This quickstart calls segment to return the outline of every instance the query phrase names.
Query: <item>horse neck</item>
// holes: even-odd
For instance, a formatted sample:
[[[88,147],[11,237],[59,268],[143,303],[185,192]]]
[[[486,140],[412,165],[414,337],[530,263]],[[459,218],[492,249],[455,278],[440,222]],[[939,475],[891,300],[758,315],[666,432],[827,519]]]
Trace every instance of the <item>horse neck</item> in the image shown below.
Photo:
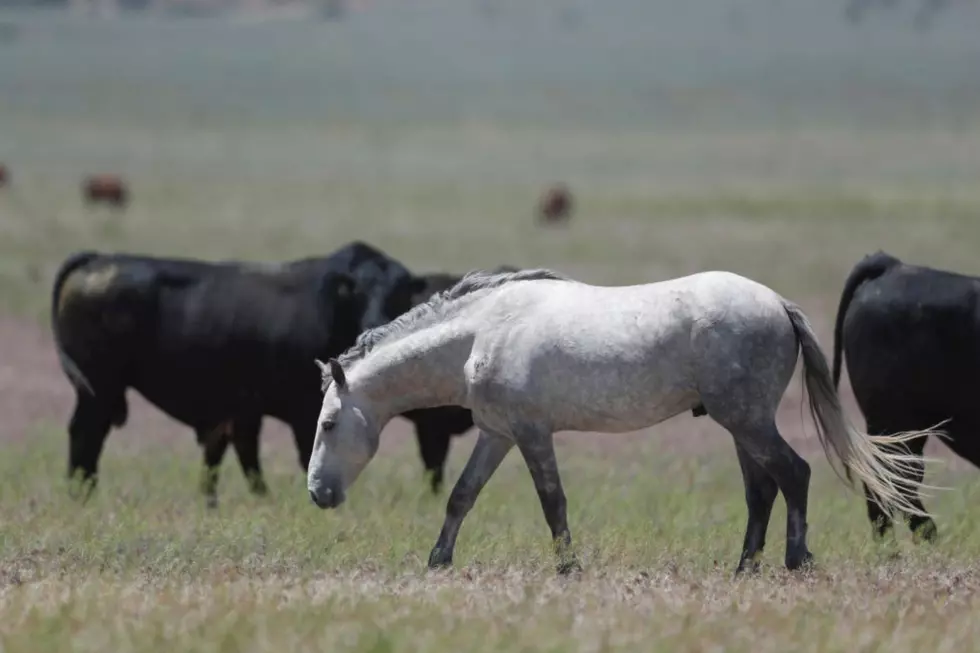
[[[463,405],[467,399],[463,368],[472,348],[474,330],[466,327],[457,321],[437,325],[403,337],[390,344],[381,346],[361,362],[356,374],[364,380],[359,384],[377,407],[378,418],[384,422],[394,416],[410,410],[448,405]]]

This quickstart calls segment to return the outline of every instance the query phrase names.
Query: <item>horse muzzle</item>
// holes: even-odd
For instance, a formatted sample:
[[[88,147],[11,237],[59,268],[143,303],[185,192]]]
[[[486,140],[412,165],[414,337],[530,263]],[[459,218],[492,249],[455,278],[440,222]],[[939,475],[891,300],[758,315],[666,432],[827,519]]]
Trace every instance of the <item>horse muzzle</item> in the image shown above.
[[[345,496],[342,490],[331,488],[326,488],[317,490],[311,489],[309,491],[312,502],[318,507],[322,509],[329,509],[336,508],[344,502]]]

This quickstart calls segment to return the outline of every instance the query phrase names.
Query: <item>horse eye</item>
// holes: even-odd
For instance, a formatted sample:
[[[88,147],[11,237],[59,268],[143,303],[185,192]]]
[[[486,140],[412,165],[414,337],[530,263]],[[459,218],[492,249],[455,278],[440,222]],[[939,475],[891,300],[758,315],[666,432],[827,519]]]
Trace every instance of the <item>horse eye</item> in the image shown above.
[[[335,422],[330,420],[326,420],[321,423],[321,429],[324,431],[329,431],[333,429],[335,425]]]

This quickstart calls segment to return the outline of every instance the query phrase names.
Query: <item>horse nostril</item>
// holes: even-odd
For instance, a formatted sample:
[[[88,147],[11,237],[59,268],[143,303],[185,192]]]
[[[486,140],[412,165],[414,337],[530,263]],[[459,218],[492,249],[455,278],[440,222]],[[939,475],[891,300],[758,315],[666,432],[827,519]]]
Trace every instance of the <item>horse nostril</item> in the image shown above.
[[[315,505],[321,508],[327,508],[332,507],[336,504],[333,500],[334,494],[332,490],[328,489],[323,491],[322,497],[318,495],[312,490],[310,490],[310,496]]]

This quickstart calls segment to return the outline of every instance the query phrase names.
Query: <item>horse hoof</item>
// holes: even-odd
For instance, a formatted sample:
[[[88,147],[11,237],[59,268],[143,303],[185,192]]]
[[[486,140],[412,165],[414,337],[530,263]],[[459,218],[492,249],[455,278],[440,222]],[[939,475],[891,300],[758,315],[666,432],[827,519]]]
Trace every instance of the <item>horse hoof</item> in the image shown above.
[[[432,551],[429,557],[428,565],[428,569],[433,571],[451,568],[453,563],[451,551],[449,554],[438,548]]]
[[[761,570],[761,563],[755,560],[744,560],[739,563],[736,568],[734,573],[734,577],[737,578],[746,574],[753,575],[759,574]]]

